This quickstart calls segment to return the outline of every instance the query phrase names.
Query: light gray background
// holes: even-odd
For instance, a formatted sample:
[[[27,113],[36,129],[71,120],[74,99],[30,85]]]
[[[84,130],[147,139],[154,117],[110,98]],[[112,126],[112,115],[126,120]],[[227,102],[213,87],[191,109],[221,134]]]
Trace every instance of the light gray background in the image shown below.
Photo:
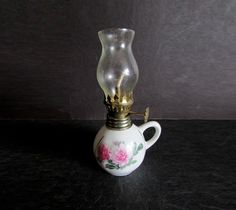
[[[143,111],[146,105],[150,106],[152,118],[171,119],[236,119],[236,0],[136,0],[107,0],[91,1],[69,0],[13,1],[1,0],[0,15],[0,119],[103,119],[105,115],[105,109],[103,105],[103,96],[96,80],[96,67],[100,56],[101,48],[97,35],[97,31],[111,27],[125,27],[134,29],[136,33],[133,45],[133,51],[140,69],[140,78],[135,91],[135,102],[134,111]]]

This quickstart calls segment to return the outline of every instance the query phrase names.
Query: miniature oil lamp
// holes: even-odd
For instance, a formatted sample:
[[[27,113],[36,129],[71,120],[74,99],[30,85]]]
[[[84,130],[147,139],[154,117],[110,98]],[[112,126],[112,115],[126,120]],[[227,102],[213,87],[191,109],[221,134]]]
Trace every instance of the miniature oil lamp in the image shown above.
[[[134,125],[131,120],[130,115],[143,113],[136,113],[131,111],[131,107],[134,102],[133,96],[133,92],[139,76],[139,72],[137,64],[132,52],[132,48],[131,47],[135,32],[133,30],[124,28],[110,28],[97,32],[102,45],[102,52],[97,69],[97,80],[104,93],[104,103],[108,111],[106,123],[98,132],[95,138],[93,151],[100,166],[109,173],[116,176],[124,176],[129,174],[140,166],[144,158],[147,149],[153,145],[159,138],[161,131],[160,124],[154,121],[147,122],[149,111],[148,107],[143,114],[145,123],[143,125],[139,126]],[[151,139],[146,141],[142,132],[151,127],[155,127],[155,134]]]

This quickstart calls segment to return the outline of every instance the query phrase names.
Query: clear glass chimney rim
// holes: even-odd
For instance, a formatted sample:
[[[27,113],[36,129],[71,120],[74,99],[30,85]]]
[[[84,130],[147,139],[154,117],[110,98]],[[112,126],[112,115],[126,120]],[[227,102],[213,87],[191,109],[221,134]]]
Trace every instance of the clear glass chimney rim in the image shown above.
[[[135,31],[133,29],[123,28],[107,28],[102,30],[101,29],[98,33],[99,35],[102,34],[111,34],[120,33],[129,32],[133,34],[135,34]]]
[[[101,42],[104,47],[107,46],[116,45],[120,46],[122,44],[125,46],[131,46],[135,33],[135,31],[131,29],[125,28],[109,28],[102,30],[98,32],[98,35]]]

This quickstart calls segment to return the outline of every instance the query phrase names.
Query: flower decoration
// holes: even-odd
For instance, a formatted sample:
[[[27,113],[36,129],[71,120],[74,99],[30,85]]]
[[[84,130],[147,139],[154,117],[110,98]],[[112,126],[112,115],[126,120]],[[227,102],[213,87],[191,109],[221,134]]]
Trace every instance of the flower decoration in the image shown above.
[[[109,147],[108,145],[104,144],[100,144],[98,147],[97,153],[98,157],[97,158],[99,162],[107,161],[106,162],[105,167],[109,169],[122,169],[128,166],[137,162],[138,161],[133,158],[138,154],[139,151],[143,149],[143,145],[141,142],[137,147],[137,144],[135,142],[133,148],[130,150],[128,146],[123,142],[113,142],[113,145]]]

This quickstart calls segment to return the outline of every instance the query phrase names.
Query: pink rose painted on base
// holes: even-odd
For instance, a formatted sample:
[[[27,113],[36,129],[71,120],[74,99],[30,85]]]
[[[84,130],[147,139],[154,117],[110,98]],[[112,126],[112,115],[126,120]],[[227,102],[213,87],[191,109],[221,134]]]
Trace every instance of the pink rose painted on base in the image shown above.
[[[109,169],[121,169],[126,167],[137,162],[137,160],[134,160],[134,156],[136,156],[137,155],[139,151],[143,149],[143,145],[141,142],[138,146],[136,145],[138,144],[134,143],[133,151],[128,151],[124,142],[114,142],[113,146],[108,147],[108,146],[104,144],[100,144],[98,147],[97,153],[98,157],[97,158],[99,162],[101,162],[105,161],[105,167]]]
[[[110,157],[110,153],[111,153],[109,149],[106,145],[102,144],[100,146],[99,144],[98,150],[98,154],[99,158],[101,161],[106,160],[108,160]]]
[[[112,157],[112,161],[115,163],[120,165],[121,166],[122,166],[128,163],[128,153],[125,148],[123,144],[121,145],[119,145],[118,149],[113,153]]]

